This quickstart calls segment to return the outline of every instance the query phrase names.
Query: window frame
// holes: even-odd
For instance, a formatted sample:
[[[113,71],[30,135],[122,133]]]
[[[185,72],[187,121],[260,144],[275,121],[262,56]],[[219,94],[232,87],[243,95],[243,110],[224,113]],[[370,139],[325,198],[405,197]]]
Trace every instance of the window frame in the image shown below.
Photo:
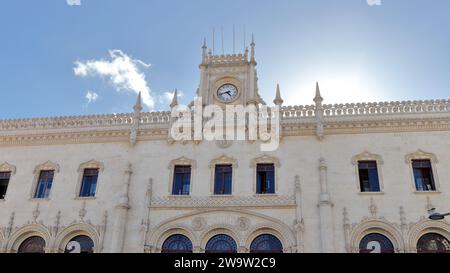
[[[236,191],[235,190],[235,180],[236,175],[235,174],[238,167],[237,160],[231,157],[225,156],[227,155],[223,155],[214,159],[210,161],[209,167],[211,170],[210,188],[210,192],[211,196],[216,196],[220,197],[233,196]],[[216,165],[231,165],[232,169],[231,193],[229,194],[215,194],[215,171]]]
[[[384,185],[382,169],[384,162],[381,156],[377,154],[372,153],[365,151],[352,157],[351,161],[354,166],[355,174],[356,187],[358,194],[363,195],[373,195],[384,194]],[[363,161],[375,161],[377,170],[378,177],[379,191],[371,191],[363,192],[361,186],[359,168],[359,163]]]
[[[35,167],[34,172],[34,179],[33,184],[30,191],[30,200],[37,200],[41,201],[46,200],[50,200],[53,192],[54,191],[50,190],[49,195],[45,198],[35,198],[35,193],[36,193],[41,171],[53,171],[52,189],[53,189],[55,181],[57,181],[57,175],[59,172],[60,168],[58,164],[50,161],[48,161]]]
[[[171,161],[170,162],[168,166],[169,172],[168,195],[172,197],[189,197],[193,194],[193,189],[195,174],[197,166],[196,160],[190,159],[183,156],[182,157],[175,159]],[[191,168],[190,184],[189,191],[189,195],[173,195],[172,192],[173,192],[174,178],[175,166],[190,166]]]
[[[91,199],[96,199],[98,195],[99,191],[99,187],[101,184],[103,180],[103,175],[100,175],[103,173],[104,169],[104,163],[100,162],[93,159],[91,160],[83,163],[79,165],[78,170],[78,178],[77,183],[74,194],[74,199],[78,200]],[[82,197],[81,195],[82,183],[83,185],[84,171],[87,169],[98,169],[97,185],[96,188],[95,195],[92,197]]]
[[[252,160],[250,166],[252,169],[253,167],[253,174],[252,172],[253,178],[253,192],[255,196],[270,196],[277,195],[279,192],[278,184],[279,177],[278,172],[279,174],[279,168],[281,167],[280,160],[276,157],[265,154],[261,156]],[[257,182],[258,184],[257,175],[257,165],[259,164],[274,164],[274,192],[272,195],[271,193],[267,194],[258,194],[257,191]]]
[[[6,200],[11,184],[11,183],[13,176],[16,172],[16,166],[13,165],[7,162],[4,162],[4,163],[0,165],[0,172],[3,173],[10,173],[10,175],[7,188],[3,199],[0,199],[0,202],[2,202]]]
[[[437,165],[439,162],[435,154],[424,151],[420,149],[415,152],[407,154],[405,157],[405,163],[409,165],[410,179],[410,184],[414,193],[419,194],[425,194],[440,193],[440,186],[438,173],[437,169]],[[435,190],[429,191],[421,191],[417,189],[415,180],[413,164],[413,160],[429,160],[431,165],[431,170],[434,182]]]

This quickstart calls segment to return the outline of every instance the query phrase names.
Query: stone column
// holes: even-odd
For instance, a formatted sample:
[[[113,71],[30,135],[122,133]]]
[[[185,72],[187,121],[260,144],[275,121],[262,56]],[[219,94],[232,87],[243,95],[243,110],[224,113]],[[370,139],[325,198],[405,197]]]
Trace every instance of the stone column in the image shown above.
[[[327,168],[325,160],[322,157],[319,161],[320,187],[321,190],[319,198],[319,206],[320,228],[321,248],[321,252],[326,253],[330,253],[335,252],[334,237],[333,218],[332,209],[333,205],[328,191],[327,172]]]
[[[126,226],[128,210],[130,209],[129,200],[129,188],[131,180],[132,172],[132,165],[128,164],[127,168],[125,171],[125,179],[122,190],[122,194],[119,200],[119,202],[115,209],[115,217],[113,225],[113,230],[111,246],[111,252],[115,253],[119,253],[123,252],[124,241],[126,232]]]
[[[296,211],[296,217],[295,221],[294,226],[296,232],[297,246],[295,251],[293,252],[302,253],[304,249],[303,240],[303,236],[304,226],[302,214],[301,197],[301,189],[300,178],[297,174],[295,177],[295,189]]]

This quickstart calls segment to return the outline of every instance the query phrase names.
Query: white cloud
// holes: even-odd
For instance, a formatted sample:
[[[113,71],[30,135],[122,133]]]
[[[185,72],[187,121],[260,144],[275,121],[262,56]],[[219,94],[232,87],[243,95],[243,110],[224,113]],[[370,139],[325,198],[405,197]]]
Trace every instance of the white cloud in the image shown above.
[[[374,5],[378,6],[382,4],[382,0],[366,0],[368,5],[371,6],[376,6]]]
[[[105,77],[109,79],[111,83],[117,91],[129,91],[134,92],[137,94],[141,91],[144,104],[150,108],[153,108],[155,103],[146,79],[145,75],[141,70],[141,68],[147,69],[151,64],[147,64],[140,60],[131,58],[131,57],[121,51],[121,50],[109,50],[111,61],[100,59],[102,60],[97,60],[79,61],[75,62],[74,74],[81,77],[92,76],[96,76]]]
[[[96,93],[92,91],[88,90],[86,95],[85,96],[86,100],[87,98],[87,104],[94,103],[99,97],[100,96]]]
[[[67,4],[71,6],[80,6],[81,4],[81,0],[66,0]]]

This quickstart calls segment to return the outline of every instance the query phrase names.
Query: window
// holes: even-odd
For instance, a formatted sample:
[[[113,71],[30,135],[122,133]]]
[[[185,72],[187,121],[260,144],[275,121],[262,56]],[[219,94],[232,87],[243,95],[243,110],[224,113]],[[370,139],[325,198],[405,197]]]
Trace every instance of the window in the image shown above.
[[[450,241],[446,239],[446,238],[439,234],[433,233],[428,233],[424,235],[418,240],[417,247],[417,252],[420,253],[450,253]]]
[[[41,237],[38,236],[34,236],[29,238],[22,242],[18,249],[18,253],[45,253],[45,240]]]
[[[162,253],[192,253],[192,249],[193,249],[191,240],[187,237],[183,235],[179,234],[177,234],[171,236],[164,241],[162,248]]]
[[[40,172],[38,181],[34,198],[48,198],[51,190],[54,175],[54,171],[52,170],[45,170],[47,171],[42,171]]]
[[[80,235],[73,238],[71,240],[66,246],[64,253],[94,253],[94,244],[93,240],[89,237],[84,235]]]
[[[259,194],[271,194],[275,193],[274,164],[257,164],[257,186],[256,193]]]
[[[208,253],[237,253],[237,245],[234,239],[231,237],[222,233],[211,238],[207,243],[205,248],[205,252]]]
[[[262,234],[255,238],[252,242],[250,248],[250,253],[282,253],[283,249],[282,244],[278,238],[270,234]]]
[[[94,197],[96,193],[97,182],[99,171],[99,169],[85,169],[83,175],[83,176],[80,193],[80,197]]]
[[[215,170],[215,181],[214,194],[221,195],[228,195],[232,193],[232,165],[216,165]]]
[[[361,253],[394,253],[395,251],[394,247],[391,241],[385,236],[381,234],[377,233],[373,233],[366,235],[361,241],[359,246],[360,252]]]
[[[380,190],[378,173],[377,166],[377,162],[375,161],[358,161],[358,169],[360,185],[361,192],[379,192]]]
[[[190,191],[191,166],[175,166],[174,173],[173,185],[172,194],[175,195],[189,195]]]
[[[10,178],[11,174],[11,172],[0,172],[0,199],[4,199],[6,194]]]
[[[430,160],[426,159],[426,160],[419,159],[421,160],[412,160],[413,173],[417,191],[435,191],[436,189]]]

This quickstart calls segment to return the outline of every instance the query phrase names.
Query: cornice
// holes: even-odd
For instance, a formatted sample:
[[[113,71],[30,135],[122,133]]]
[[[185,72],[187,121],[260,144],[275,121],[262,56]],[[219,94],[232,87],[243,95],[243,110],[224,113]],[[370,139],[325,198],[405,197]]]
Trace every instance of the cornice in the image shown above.
[[[324,105],[318,108],[314,105],[286,106],[281,107],[281,136],[315,136],[317,126],[316,113],[322,111],[323,117],[322,122],[324,135],[379,133],[413,132],[450,131],[450,100],[433,100],[429,101],[414,101],[344,104]],[[42,118],[7,120],[0,120],[0,146],[45,145],[74,144],[83,143],[129,142],[133,124],[133,113],[120,114]],[[170,123],[170,111],[152,112],[140,113],[137,135],[137,141],[149,140],[167,140]]]

